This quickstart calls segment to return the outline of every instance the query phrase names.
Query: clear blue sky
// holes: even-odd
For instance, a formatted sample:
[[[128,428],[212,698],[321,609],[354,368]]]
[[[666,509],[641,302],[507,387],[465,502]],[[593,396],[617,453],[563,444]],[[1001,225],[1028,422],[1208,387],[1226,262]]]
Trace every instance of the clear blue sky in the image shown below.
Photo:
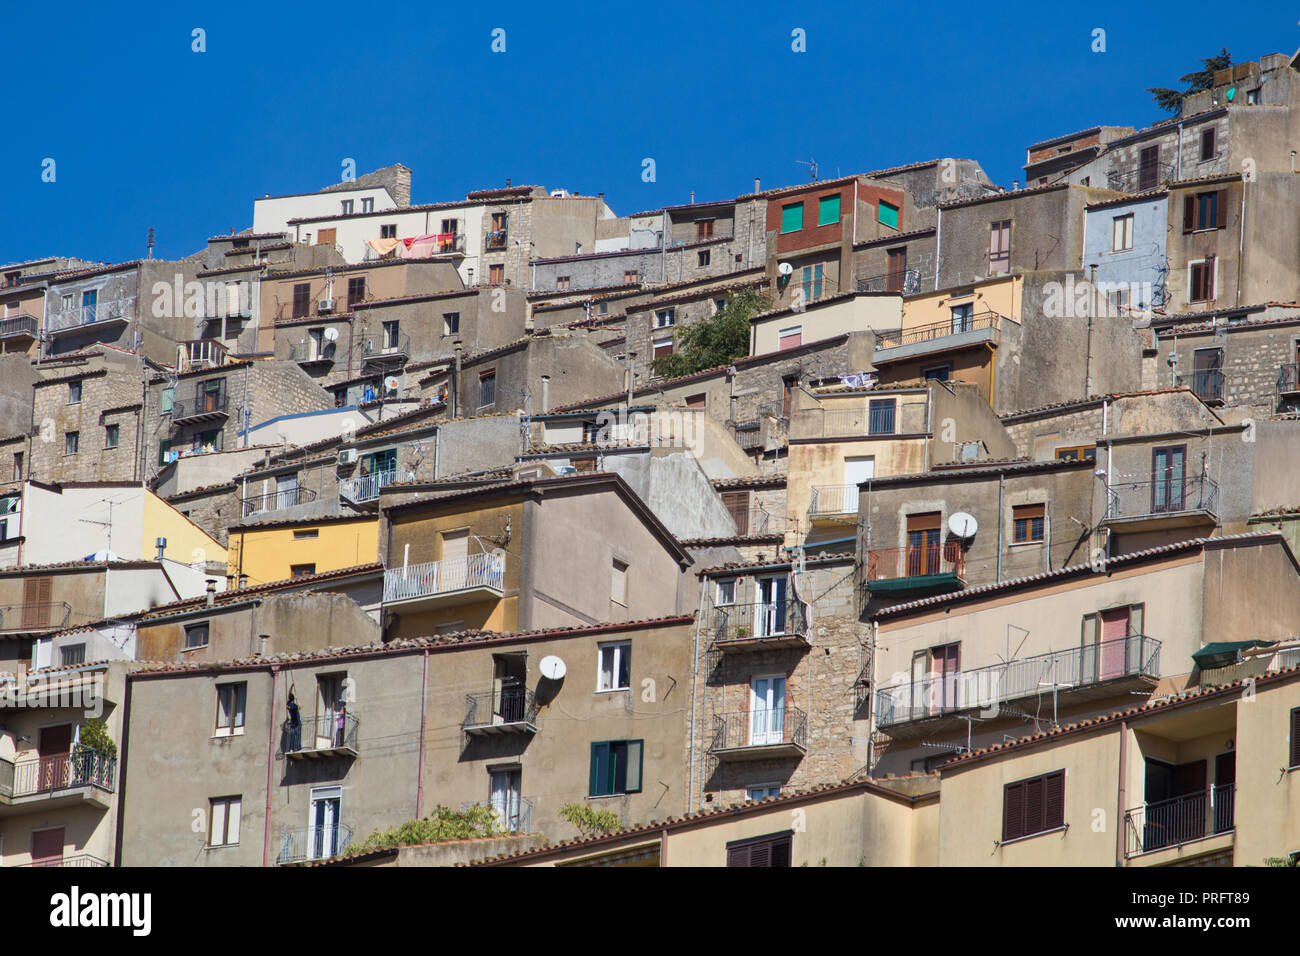
[[[413,201],[439,201],[512,180],[605,195],[618,214],[684,202],[748,193],[756,175],[770,188],[807,179],[797,159],[817,158],[824,178],[942,156],[975,157],[997,183],[1010,187],[1030,142],[1098,124],[1141,125],[1163,118],[1144,88],[1171,85],[1225,45],[1239,62],[1300,47],[1296,8],[1273,0],[1250,5],[1248,16],[1220,3],[1136,5],[911,3],[607,2],[599,3],[170,3],[145,12],[132,4],[17,5],[6,11],[8,125],[0,168],[7,186],[0,222],[0,262],[60,254],[119,262],[144,255],[148,227],[156,228],[156,255],[171,258],[195,252],[210,235],[250,226],[254,196],[314,190],[339,180],[342,160],[354,157],[359,173],[400,161],[413,169]],[[191,29],[205,29],[207,52],[191,52]],[[491,30],[506,29],[506,53],[491,52]],[[1091,52],[1093,28],[1106,29],[1106,53]],[[794,28],[806,30],[807,53],[791,52]],[[56,182],[40,181],[44,158],[56,160]],[[656,160],[656,182],[640,178],[645,157]]]

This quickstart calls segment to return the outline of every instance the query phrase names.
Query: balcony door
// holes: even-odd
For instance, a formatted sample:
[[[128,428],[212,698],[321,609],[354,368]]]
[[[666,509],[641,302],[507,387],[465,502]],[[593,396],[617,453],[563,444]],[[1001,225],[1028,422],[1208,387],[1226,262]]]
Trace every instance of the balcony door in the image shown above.
[[[785,627],[787,604],[787,580],[784,576],[757,579],[758,604],[755,608],[755,637],[763,637],[785,633]]]
[[[914,577],[937,574],[939,572],[941,541],[941,512],[907,515],[906,522],[907,541],[906,564],[906,577]]]
[[[278,510],[298,504],[298,476],[296,472],[277,476],[275,480],[276,486],[275,508]]]
[[[33,866],[62,867],[64,853],[65,831],[64,827],[58,827],[33,831],[31,835],[31,862]]]
[[[1213,830],[1215,834],[1228,832],[1234,829],[1235,803],[1235,751],[1228,751],[1216,755],[1214,767],[1214,788],[1212,792],[1212,806]]]
[[[524,719],[524,709],[527,657],[522,654],[499,654],[493,656],[494,675],[493,680],[493,724],[518,723]]]
[[[326,750],[330,748],[334,740],[340,736],[337,731],[340,717],[346,713],[346,703],[344,693],[344,675],[322,675],[317,678],[317,725],[315,729],[315,750]]]
[[[314,788],[311,792],[308,841],[308,859],[322,859],[332,857],[339,852],[339,826],[341,803],[341,787],[328,787],[326,788]]]
[[[461,589],[469,586],[467,571],[469,535],[468,528],[441,533],[442,545],[441,556],[438,568],[438,590],[445,591]]]
[[[1193,357],[1193,392],[1204,400],[1216,400],[1223,398],[1223,372],[1224,350],[1220,348],[1204,348],[1195,350]]]
[[[1125,672],[1127,638],[1130,631],[1130,608],[1124,607],[1101,611],[1101,633],[1100,680],[1107,680],[1122,676]]]
[[[499,824],[513,833],[520,829],[521,785],[521,771],[518,767],[490,771],[490,805]]]
[[[754,679],[751,686],[751,712],[750,745],[762,745],[782,743],[784,739],[785,696],[786,682],[785,676],[768,676]]]
[[[38,791],[44,792],[64,787],[69,784],[69,767],[73,733],[73,728],[70,723],[40,728],[38,735]]]
[[[1184,510],[1184,492],[1186,481],[1186,445],[1153,448],[1152,479],[1152,496],[1151,509],[1152,513],[1176,512]]]
[[[971,331],[973,327],[973,303],[968,303],[951,307],[951,330],[952,334]]]

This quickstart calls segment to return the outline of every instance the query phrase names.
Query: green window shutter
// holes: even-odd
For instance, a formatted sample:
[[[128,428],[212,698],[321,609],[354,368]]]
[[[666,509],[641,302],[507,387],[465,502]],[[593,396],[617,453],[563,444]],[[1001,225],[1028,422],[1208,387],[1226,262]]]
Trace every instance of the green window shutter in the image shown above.
[[[838,223],[840,219],[840,195],[822,196],[819,201],[819,214],[818,225],[821,226]]]
[[[623,792],[630,793],[637,793],[641,791],[642,766],[643,754],[643,744],[641,740],[627,742],[627,760],[626,785]]]
[[[161,393],[161,412],[164,414],[170,413],[173,408],[174,394],[174,388],[164,388]]]
[[[790,204],[782,207],[781,234],[800,231],[803,226],[803,206],[802,202]]]
[[[878,222],[889,227],[896,229],[898,228],[898,208],[881,200],[878,204]]]
[[[589,787],[589,796],[599,796],[608,794],[607,786],[609,755],[609,747],[607,743],[593,743],[591,745],[591,757]]]

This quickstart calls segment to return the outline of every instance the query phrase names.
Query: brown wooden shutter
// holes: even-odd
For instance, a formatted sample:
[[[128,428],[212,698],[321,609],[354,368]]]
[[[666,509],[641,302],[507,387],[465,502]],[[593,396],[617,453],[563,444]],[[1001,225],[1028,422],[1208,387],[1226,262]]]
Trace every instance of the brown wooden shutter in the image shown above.
[[[1040,832],[1045,829],[1045,793],[1044,780],[1041,776],[1025,782],[1025,826],[1024,831],[1026,835]]]
[[[1064,789],[1065,775],[1063,770],[1046,776],[1044,780],[1045,788],[1045,810],[1044,829],[1054,829],[1064,826]]]
[[[744,536],[749,534],[749,494],[746,490],[739,492],[724,492],[721,497],[723,503],[736,523],[738,535]]]
[[[906,518],[906,528],[907,532],[937,530],[941,527],[941,512],[936,512],[909,515]]]
[[[768,865],[774,867],[791,867],[792,837],[787,835],[774,841],[771,845],[771,857]]]
[[[1290,767],[1300,767],[1300,707],[1290,710]]]
[[[1195,229],[1195,218],[1196,210],[1195,197],[1187,194],[1184,198],[1183,233],[1192,233]]]
[[[1025,788],[1025,781],[1004,785],[1004,813],[1002,841],[1005,842],[1016,839],[1024,835]]]
[[[728,847],[726,867],[749,867],[749,847]]]
[[[1227,225],[1228,215],[1228,189],[1222,189],[1218,191],[1216,203],[1216,215],[1217,221],[1216,225],[1218,229],[1225,229]]]
[[[22,626],[26,628],[36,628],[47,627],[49,623],[52,586],[52,578],[48,576],[24,578],[23,597]]]

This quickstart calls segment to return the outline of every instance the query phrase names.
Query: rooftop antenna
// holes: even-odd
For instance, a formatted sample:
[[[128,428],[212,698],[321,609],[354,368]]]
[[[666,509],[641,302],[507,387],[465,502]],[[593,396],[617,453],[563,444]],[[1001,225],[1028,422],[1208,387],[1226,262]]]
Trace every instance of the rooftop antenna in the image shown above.
[[[818,164],[816,160],[810,157],[809,161],[800,160],[796,160],[796,164],[803,165],[808,168],[810,179],[815,182],[818,180]]]
[[[154,236],[154,228],[150,226],[148,230],[147,249],[147,260],[153,260]]]

